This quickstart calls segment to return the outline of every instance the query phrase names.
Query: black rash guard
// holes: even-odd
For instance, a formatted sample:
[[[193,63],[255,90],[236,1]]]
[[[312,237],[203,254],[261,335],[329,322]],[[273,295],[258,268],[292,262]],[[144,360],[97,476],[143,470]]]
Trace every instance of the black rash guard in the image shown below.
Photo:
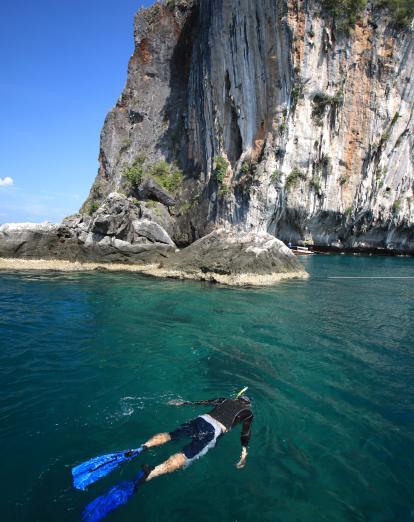
[[[250,404],[242,400],[235,400],[223,398],[214,399],[190,402],[184,402],[183,405],[213,405],[215,406],[208,414],[225,426],[226,429],[229,430],[238,424],[242,423],[241,440],[242,446],[247,448],[251,434],[251,426],[253,419],[253,415]]]

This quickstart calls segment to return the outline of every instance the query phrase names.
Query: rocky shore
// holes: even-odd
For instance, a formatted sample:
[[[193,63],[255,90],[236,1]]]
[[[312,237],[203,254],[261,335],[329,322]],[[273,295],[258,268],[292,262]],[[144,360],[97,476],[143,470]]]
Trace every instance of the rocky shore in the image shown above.
[[[413,130],[414,70],[414,32],[409,24],[395,26],[390,9],[370,3],[360,8],[346,32],[341,29],[340,16],[316,0],[303,3],[264,0],[260,2],[177,0],[138,10],[135,20],[135,49],[130,61],[125,89],[106,118],[101,135],[98,175],[80,212],[57,225],[11,224],[0,226],[0,258],[67,262],[145,267],[145,273],[226,282],[275,280],[305,274],[302,266],[278,239],[327,251],[390,254],[414,254]]]
[[[212,232],[181,251],[175,253],[160,264],[159,270],[167,274],[181,274],[185,278],[205,280],[234,285],[253,284],[270,284],[277,281],[294,277],[307,277],[304,267],[285,244],[267,233],[247,233],[233,229],[223,228]]]
[[[175,244],[163,226],[151,219],[151,214],[147,211],[145,204],[137,205],[129,198],[119,193],[111,193],[95,213],[93,217],[83,214],[68,217],[60,224],[39,224],[27,223],[7,224],[0,226],[0,256],[11,258],[62,260],[84,262],[103,262],[138,263],[142,264],[159,261],[176,250]]]
[[[152,212],[148,209],[148,203],[140,203],[119,193],[111,193],[97,210],[93,217],[79,214],[66,219],[60,224],[38,224],[26,223],[1,225],[0,230],[0,269],[92,270],[97,269],[135,271],[159,277],[168,277],[209,281],[233,285],[260,285],[269,284],[292,277],[307,277],[302,265],[282,242],[267,233],[247,233],[231,227],[217,229],[182,250],[177,248],[164,226],[168,229],[168,219],[160,213]]]
[[[0,258],[0,270],[11,271],[43,271],[76,272],[104,271],[113,272],[133,272],[159,278],[203,281],[231,286],[269,286],[290,279],[305,279],[309,276],[303,269],[296,272],[292,272],[261,274],[252,273],[228,274],[211,273],[199,271],[188,271],[181,269],[177,269],[163,268],[162,266],[154,264],[143,265],[123,263],[111,263],[85,262],[85,263],[61,260],[41,259],[32,259]]]

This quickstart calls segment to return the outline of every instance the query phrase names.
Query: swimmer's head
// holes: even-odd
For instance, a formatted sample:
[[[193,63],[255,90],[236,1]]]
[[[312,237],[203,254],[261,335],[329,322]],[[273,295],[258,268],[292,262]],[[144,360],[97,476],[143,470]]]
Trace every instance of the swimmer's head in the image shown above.
[[[245,393],[248,389],[248,387],[245,387],[243,388],[236,394],[235,399],[237,400],[243,397],[247,397],[244,395]],[[250,400],[249,401],[250,403]]]

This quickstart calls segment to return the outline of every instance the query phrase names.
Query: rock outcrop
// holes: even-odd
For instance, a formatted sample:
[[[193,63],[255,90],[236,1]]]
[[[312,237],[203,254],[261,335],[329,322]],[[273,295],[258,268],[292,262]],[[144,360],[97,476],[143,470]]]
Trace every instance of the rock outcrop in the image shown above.
[[[66,230],[59,225],[53,224],[17,223],[13,223],[0,226],[0,257],[11,258],[21,257],[22,258],[44,258],[49,259],[53,257],[60,257],[60,254],[70,257],[73,244],[68,241]]]
[[[141,208],[122,194],[110,193],[92,217],[81,215],[69,216],[60,225],[23,223],[0,225],[0,257],[11,258],[42,259],[60,259],[83,262],[87,261],[137,263],[153,263],[162,260],[176,250],[175,244],[161,225],[143,216]]]
[[[258,2],[243,0],[175,0],[139,10],[135,20],[135,50],[129,64],[126,86],[115,107],[108,115],[102,132],[99,172],[83,210],[93,209],[112,191],[128,189],[124,171],[142,154],[148,167],[162,160],[178,164],[184,173],[181,189],[171,200],[142,187],[137,199],[155,199],[167,209],[172,221],[172,238],[180,245],[189,244],[222,224],[232,224],[247,231],[268,232],[282,240],[342,248],[372,248],[414,253],[414,172],[413,163],[414,41],[412,27],[397,28],[386,8],[374,7],[370,1],[347,33],[317,0],[262,0]]]
[[[160,207],[138,202],[133,198],[115,192],[109,194],[92,217],[79,214],[66,218],[60,225],[23,223],[0,226],[0,269],[12,268],[70,270],[67,260],[72,262],[74,270],[104,268],[135,270],[159,277],[203,280],[234,285],[263,285],[294,277],[306,277],[306,272],[301,264],[284,244],[269,234],[252,232],[248,233],[229,227],[217,230],[197,241],[182,251],[178,250],[168,233],[160,223],[164,221],[169,224],[168,219],[157,211]],[[44,264],[37,263],[40,258]]]
[[[302,265],[291,251],[284,243],[267,233],[246,232],[230,228],[223,228],[214,231],[193,243],[186,248],[170,256],[160,264],[159,268],[162,275],[166,276],[205,280],[234,285],[261,284],[266,284],[293,277],[306,277],[306,273]]]
[[[135,20],[135,51],[129,62],[127,83],[114,108],[108,114],[101,134],[100,167],[89,196],[78,215],[67,218],[59,225],[5,225],[0,228],[0,256],[144,264],[148,274],[197,278],[235,284],[258,284],[305,273],[300,264],[278,239],[328,248],[414,253],[414,136],[413,132],[414,72],[414,24],[397,27],[387,8],[370,1],[347,29],[322,6],[334,5],[330,0],[169,0],[138,11]],[[188,247],[178,253],[176,247]]]
[[[147,220],[136,221],[142,238],[148,238],[153,243],[152,247],[139,241],[140,248],[134,248],[138,245],[107,236],[102,239],[95,239],[93,243],[79,241],[78,245],[73,241],[77,229],[72,218],[70,240],[62,245],[57,245],[58,225],[44,225],[40,227],[27,224],[4,227],[0,232],[0,269],[82,271],[101,269],[106,270],[123,270],[137,272],[163,278],[188,279],[205,281],[236,286],[263,286],[293,278],[306,278],[307,274],[302,265],[286,245],[267,233],[247,233],[233,228],[219,229],[212,232],[181,251],[172,248],[160,250],[160,245],[170,241],[159,226]],[[26,246],[32,246],[15,259],[16,248],[3,249],[5,240],[2,234],[12,233],[16,247],[17,230],[21,231],[20,240],[24,240]],[[40,234],[41,242],[32,235],[36,233]],[[10,257],[3,257],[7,251]]]

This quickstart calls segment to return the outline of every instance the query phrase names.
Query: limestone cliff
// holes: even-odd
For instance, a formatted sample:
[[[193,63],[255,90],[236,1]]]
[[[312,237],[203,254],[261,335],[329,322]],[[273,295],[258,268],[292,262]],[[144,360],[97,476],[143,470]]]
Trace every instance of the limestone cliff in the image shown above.
[[[173,239],[179,244],[190,243],[220,225],[230,223],[248,231],[266,231],[285,241],[302,241],[321,246],[376,248],[414,253],[414,180],[413,163],[414,41],[412,27],[397,28],[386,9],[367,5],[349,31],[339,30],[335,19],[315,0],[169,0],[137,13],[135,21],[135,50],[129,64],[126,86],[115,107],[107,116],[101,137],[100,170],[82,211],[94,212],[107,195],[114,191],[125,191],[139,199],[156,199],[171,218]],[[164,160],[183,170],[181,187],[168,201],[142,188],[153,168]],[[125,173],[134,165],[141,168],[133,186]]]

